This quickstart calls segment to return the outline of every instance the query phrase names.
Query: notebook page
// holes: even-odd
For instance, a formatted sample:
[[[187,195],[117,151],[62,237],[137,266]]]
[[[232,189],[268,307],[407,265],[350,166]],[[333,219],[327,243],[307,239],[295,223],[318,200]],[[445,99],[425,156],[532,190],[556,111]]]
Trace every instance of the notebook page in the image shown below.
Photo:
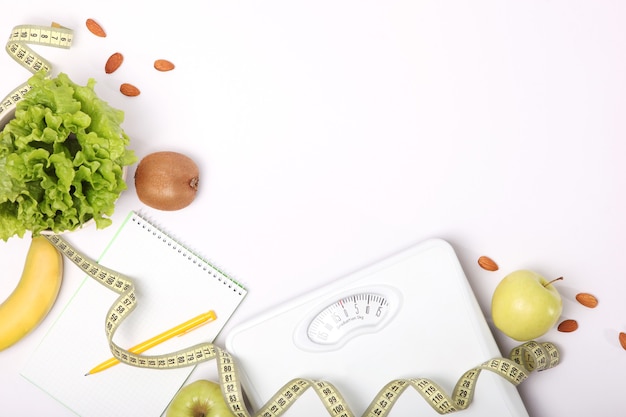
[[[23,369],[22,375],[77,414],[92,417],[120,415],[161,415],[171,399],[192,371],[192,367],[159,370],[138,368],[121,364],[96,374],[84,376],[91,368],[112,356],[107,343],[104,327],[106,313],[119,295],[87,276]],[[128,348],[209,310],[214,310],[217,316],[216,320],[181,337],[176,337],[149,350],[146,355],[161,354],[184,348],[200,342],[213,341],[245,296],[246,290],[136,213],[131,212],[98,262],[129,277],[136,283],[137,307],[120,326],[113,339],[120,346]],[[68,261],[68,267],[76,267]]]

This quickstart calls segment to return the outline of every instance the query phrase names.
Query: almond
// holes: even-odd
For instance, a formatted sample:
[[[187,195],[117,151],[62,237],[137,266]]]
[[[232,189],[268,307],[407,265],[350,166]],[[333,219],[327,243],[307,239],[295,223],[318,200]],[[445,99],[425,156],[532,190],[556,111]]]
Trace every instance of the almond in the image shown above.
[[[590,308],[594,308],[598,305],[598,301],[596,297],[588,293],[578,293],[576,296],[576,300],[581,304],[586,307]]]
[[[626,333],[622,332],[620,332],[619,335],[619,341],[622,347],[626,350]]]
[[[558,330],[562,332],[572,332],[578,329],[578,324],[576,320],[570,319],[569,319],[562,321],[558,326]]]
[[[173,70],[176,66],[171,62],[167,60],[163,59],[156,59],[154,63],[154,67],[156,70],[164,72]]]
[[[480,256],[478,260],[478,263],[480,267],[488,271],[497,271],[499,268],[497,264],[490,258],[486,256]]]
[[[89,17],[86,21],[86,26],[89,31],[93,34],[99,37],[106,37],[106,33],[102,27],[94,20],[90,18]]]
[[[120,85],[120,92],[126,96],[128,96],[132,97],[137,96],[140,94],[140,90],[135,86],[131,84],[127,83],[124,83]]]
[[[105,73],[110,74],[117,70],[121,65],[124,59],[123,55],[121,53],[117,52],[116,52],[109,57],[105,64]]]

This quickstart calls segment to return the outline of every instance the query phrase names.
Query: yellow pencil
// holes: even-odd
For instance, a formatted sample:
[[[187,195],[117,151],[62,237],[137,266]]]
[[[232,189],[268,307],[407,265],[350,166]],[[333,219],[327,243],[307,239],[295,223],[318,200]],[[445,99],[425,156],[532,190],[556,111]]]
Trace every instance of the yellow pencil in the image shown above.
[[[139,354],[159,344],[176,336],[182,335],[196,328],[209,322],[213,321],[217,318],[215,312],[211,310],[187,321],[152,338],[129,349],[130,352]],[[113,357],[90,370],[85,376],[93,374],[104,370],[119,363],[117,358]]]

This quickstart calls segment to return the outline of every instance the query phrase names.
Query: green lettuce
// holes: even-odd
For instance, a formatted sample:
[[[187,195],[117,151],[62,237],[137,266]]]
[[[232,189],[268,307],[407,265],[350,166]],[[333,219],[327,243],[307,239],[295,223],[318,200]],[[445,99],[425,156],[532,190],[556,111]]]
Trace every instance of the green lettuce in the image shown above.
[[[0,134],[0,239],[6,240],[15,235],[23,237],[27,230],[37,235],[44,231],[60,232],[75,230],[93,218],[98,229],[110,226],[116,200],[127,187],[123,177],[124,167],[136,162],[137,158],[132,150],[128,149],[130,139],[121,126],[125,114],[98,98],[94,89],[95,81],[90,78],[86,86],[77,85],[63,72],[55,78],[46,77],[46,73],[37,73],[28,80],[31,89],[16,106],[15,117],[8,122]]]

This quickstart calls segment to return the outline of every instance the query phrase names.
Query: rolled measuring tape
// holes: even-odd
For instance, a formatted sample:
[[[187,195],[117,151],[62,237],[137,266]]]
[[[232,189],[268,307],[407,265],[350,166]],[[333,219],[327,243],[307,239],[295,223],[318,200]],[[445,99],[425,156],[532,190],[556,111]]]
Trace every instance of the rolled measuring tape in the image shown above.
[[[49,74],[52,69],[51,63],[32,50],[29,45],[40,45],[68,49],[70,48],[73,40],[73,31],[56,23],[52,23],[50,27],[34,25],[22,25],[14,27],[6,44],[6,50],[11,57],[22,66],[34,74],[39,71],[43,71]],[[12,109],[24,96],[31,88],[27,82],[20,85],[5,97],[0,104],[0,117],[3,113]]]
[[[211,343],[201,343],[170,353],[152,356],[130,352],[113,342],[114,333],[137,305],[134,282],[122,274],[100,265],[73,247],[59,235],[44,235],[65,256],[89,276],[119,295],[107,313],[104,329],[111,352],[121,362],[135,367],[159,369],[168,369],[192,366],[215,359],[223,397],[234,415],[238,417],[251,417],[244,402],[237,365],[233,357],[226,351]],[[396,401],[407,388],[412,387],[441,415],[465,409],[471,404],[481,370],[494,372],[516,386],[524,381],[531,372],[552,368],[559,363],[559,351],[553,344],[530,341],[513,349],[508,358],[493,358],[465,372],[459,379],[450,396],[435,382],[425,378],[400,379],[389,382],[379,392],[364,413],[362,417],[386,417]],[[55,24],[50,27],[28,25],[18,26],[13,29],[6,46],[7,52],[21,65],[33,73],[43,70],[49,73],[52,65],[32,50],[28,45],[37,44],[70,49],[73,37],[73,31]],[[310,388],[316,393],[331,417],[355,417],[342,395],[330,382],[296,378],[288,382],[252,416],[257,417],[277,417],[283,414]],[[14,107],[31,88],[25,82],[0,102],[0,115]]]
[[[233,357],[226,351],[211,343],[201,343],[170,353],[152,356],[133,353],[115,344],[113,338],[116,330],[138,304],[132,280],[122,274],[102,266],[74,248],[59,235],[46,235],[47,239],[51,242],[70,260],[89,276],[120,295],[108,311],[105,324],[105,331],[111,352],[119,361],[132,366],[157,369],[167,369],[191,366],[211,360],[216,360],[219,381],[226,402],[236,417],[251,417],[245,405],[237,365]],[[484,370],[494,372],[516,386],[525,380],[531,372],[545,370],[556,366],[559,362],[559,351],[553,344],[530,341],[513,349],[508,358],[493,358],[465,372],[459,379],[450,396],[435,382],[425,378],[400,379],[389,382],[378,393],[364,413],[362,417],[386,417],[396,401],[407,388],[412,387],[441,415],[466,409],[471,403],[480,373]],[[279,417],[309,388],[314,389],[331,417],[355,417],[342,395],[330,382],[297,378],[288,382],[252,416],[257,417]]]

